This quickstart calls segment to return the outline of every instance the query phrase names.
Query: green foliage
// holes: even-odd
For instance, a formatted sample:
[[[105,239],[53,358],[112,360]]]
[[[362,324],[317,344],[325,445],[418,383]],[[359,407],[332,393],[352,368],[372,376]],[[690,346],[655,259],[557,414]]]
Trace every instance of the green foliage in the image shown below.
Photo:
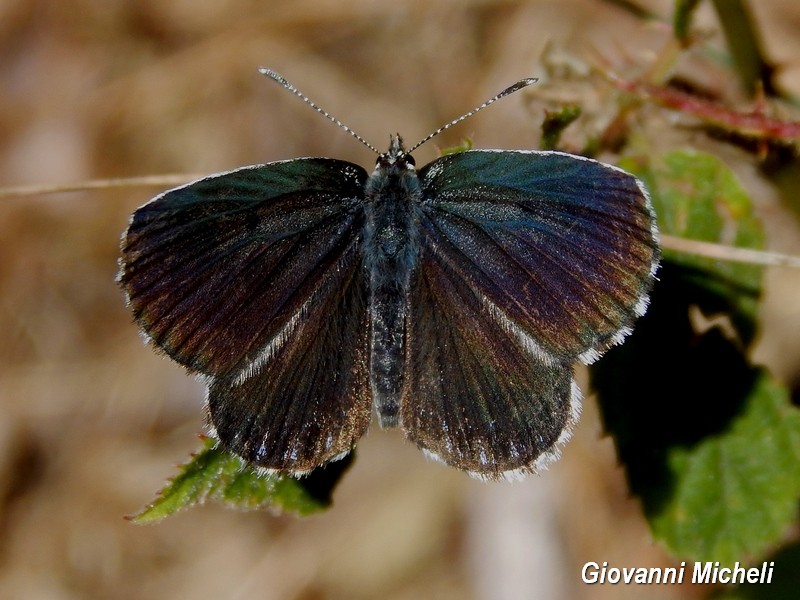
[[[734,175],[721,160],[712,155],[694,151],[677,150],[651,162],[641,158],[621,160],[620,166],[640,177],[649,189],[658,218],[659,229],[663,233],[688,239],[719,243],[742,248],[763,249],[765,241],[763,228],[753,212],[750,199]],[[684,277],[692,276],[696,285],[704,289],[706,293],[704,301],[697,304],[707,313],[723,313],[729,316],[745,343],[750,343],[754,334],[763,267],[737,262],[725,261],[665,250],[664,257],[669,263],[682,267]]]
[[[673,30],[676,38],[683,43],[687,42],[690,34],[692,19],[694,10],[700,2],[700,0],[677,0],[675,4],[675,9],[673,15]]]
[[[762,269],[666,251],[648,314],[640,320],[632,337],[622,346],[613,349],[592,368],[592,384],[597,391],[606,428],[613,435],[633,492],[640,496],[653,532],[678,557],[731,563],[751,557],[778,541],[796,516],[797,500],[800,496],[800,413],[789,401],[788,392],[763,369],[750,364],[745,353],[753,338]],[[675,151],[656,161],[626,160],[623,165],[647,181],[663,232],[689,238],[750,248],[761,248],[764,234],[752,211],[750,200],[725,165],[714,157],[699,153]],[[723,319],[720,325],[702,324],[696,313]]]
[[[299,516],[305,516],[324,509],[330,505],[332,489],[351,462],[351,456],[314,471],[308,477],[298,478],[273,474],[262,474],[246,464],[238,457],[218,448],[214,440],[206,439],[197,453],[185,464],[181,466],[180,473],[161,490],[158,498],[141,512],[131,517],[132,522],[141,524],[159,521],[184,508],[204,503],[209,498],[232,508],[245,509],[256,509],[269,508],[279,512],[293,513]]]
[[[467,137],[462,140],[461,144],[455,146],[444,148],[440,148],[439,152],[441,156],[463,152],[473,149],[474,144],[472,139]]]
[[[581,107],[577,105],[568,105],[557,111],[547,111],[542,126],[542,131],[541,148],[545,150],[556,150],[563,130],[580,116],[582,111]]]
[[[780,95],[773,78],[778,70],[765,59],[759,34],[756,28],[748,3],[744,0],[711,0],[726,38],[728,48],[742,87],[751,95],[755,95],[760,87],[768,96],[775,96]]]
[[[800,412],[792,407],[785,389],[763,371],[757,371],[751,388],[747,390],[739,413],[732,418],[725,430],[706,437],[691,447],[676,445],[669,449],[666,458],[667,468],[673,478],[672,498],[651,521],[654,534],[665,542],[676,554],[731,564],[743,557],[756,555],[781,537],[795,517],[800,487]]]

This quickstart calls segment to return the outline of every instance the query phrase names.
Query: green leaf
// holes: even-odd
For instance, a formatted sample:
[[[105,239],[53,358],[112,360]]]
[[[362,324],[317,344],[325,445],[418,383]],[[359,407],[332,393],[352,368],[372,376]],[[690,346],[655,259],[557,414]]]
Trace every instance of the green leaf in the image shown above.
[[[678,554],[699,560],[718,561],[727,564],[758,554],[781,537],[797,515],[797,501],[800,496],[800,412],[791,405],[787,391],[762,370],[758,372],[740,412],[725,431],[709,436],[691,447],[675,446],[667,451],[666,464],[674,482],[671,501],[651,519],[652,532]]]
[[[154,502],[129,519],[138,524],[150,523],[161,520],[184,508],[200,504],[210,499],[233,508],[244,509],[259,509],[270,508],[279,512],[288,512],[303,516],[323,510],[331,504],[330,493],[352,460],[352,453],[345,458],[314,471],[306,477],[300,478],[274,474],[262,474],[245,463],[242,459],[219,448],[214,440],[206,439],[198,452],[185,464],[181,466],[179,474],[163,488]]]
[[[661,232],[679,237],[751,249],[764,249],[765,235],[763,227],[753,212],[751,199],[728,167],[718,157],[697,151],[676,150],[650,162],[641,158],[627,158],[620,161],[620,166],[641,178],[649,190],[658,218],[658,225]],[[693,274],[694,282],[704,296],[698,305],[706,316],[727,313],[744,343],[749,345],[754,335],[763,270],[761,266],[702,257],[665,249],[664,258],[672,263],[685,267],[685,275]]]
[[[689,300],[698,296],[692,277],[684,277],[683,268],[667,262],[661,270],[649,311],[624,345],[612,349],[591,368],[591,380],[598,397],[605,428],[613,437],[633,494],[639,496],[654,535],[677,557],[726,562],[751,558],[778,541],[795,516],[800,495],[800,413],[789,401],[788,392],[760,369],[750,366],[738,342],[728,338],[718,326],[702,332],[695,331],[688,315]]]
[[[790,404],[786,390],[748,360],[746,350],[755,333],[762,269],[667,251],[657,277],[649,309],[625,344],[612,349],[590,369],[592,386],[596,389],[604,423],[614,440],[633,493],[639,496],[655,537],[680,558],[726,562],[747,561],[778,541],[796,516],[800,485],[800,412]],[[662,232],[703,240],[753,248],[761,248],[765,234],[753,215],[750,200],[729,170],[716,158],[698,152],[672,152],[653,162],[629,159],[620,165],[638,174],[650,188]],[[716,321],[701,323],[694,315],[698,308],[704,315],[723,315],[723,327]]]

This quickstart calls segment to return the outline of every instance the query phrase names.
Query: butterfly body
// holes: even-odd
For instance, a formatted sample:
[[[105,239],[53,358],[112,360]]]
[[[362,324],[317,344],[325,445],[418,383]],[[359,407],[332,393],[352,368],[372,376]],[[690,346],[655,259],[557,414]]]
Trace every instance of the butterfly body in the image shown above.
[[[365,186],[364,210],[366,219],[364,234],[363,259],[369,278],[369,312],[371,328],[370,359],[370,380],[374,406],[384,427],[397,426],[405,365],[405,338],[408,296],[410,279],[416,265],[420,248],[418,211],[422,200],[422,193],[414,165],[403,149],[401,138],[392,137],[389,151],[380,157]]]
[[[383,426],[396,426],[428,455],[483,479],[515,478],[540,469],[556,457],[579,415],[580,392],[573,379],[573,364],[590,362],[628,335],[636,318],[644,312],[659,260],[656,226],[648,195],[636,178],[614,167],[561,152],[474,150],[440,157],[418,170],[397,136],[370,175],[359,166],[335,159],[305,158],[263,164],[214,175],[161,194],[135,212],[123,239],[119,279],[137,322],[152,344],[208,383],[207,412],[210,430],[225,448],[264,470],[300,475],[348,453],[368,429],[373,406]]]

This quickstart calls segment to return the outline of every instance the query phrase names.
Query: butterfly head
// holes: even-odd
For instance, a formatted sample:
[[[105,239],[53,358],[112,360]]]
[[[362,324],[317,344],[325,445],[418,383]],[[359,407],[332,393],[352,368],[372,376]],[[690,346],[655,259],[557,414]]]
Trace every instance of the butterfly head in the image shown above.
[[[401,136],[398,134],[390,136],[390,143],[388,151],[379,155],[376,164],[376,169],[398,174],[409,171],[416,172],[415,161],[412,155],[405,150]]]

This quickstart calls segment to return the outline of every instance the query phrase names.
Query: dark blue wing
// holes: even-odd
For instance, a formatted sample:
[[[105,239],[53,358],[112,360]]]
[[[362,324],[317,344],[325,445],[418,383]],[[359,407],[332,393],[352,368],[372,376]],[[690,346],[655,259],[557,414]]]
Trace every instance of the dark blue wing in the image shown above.
[[[138,324],[156,346],[189,369],[203,374],[209,385],[208,416],[213,432],[227,449],[264,468],[302,474],[349,451],[368,427],[371,408],[368,378],[367,284],[364,278],[360,248],[363,225],[362,197],[366,171],[345,161],[308,158],[244,168],[213,176],[167,192],[137,210],[123,240],[120,279]]]
[[[297,317],[309,298],[344,266],[353,262],[363,217],[360,207],[366,173],[357,165],[329,159],[309,158],[260,165],[211,176],[160,195],[137,210],[123,239],[119,278],[137,322],[155,345],[189,369],[208,375],[224,375],[244,368]]]
[[[483,478],[512,478],[538,469],[556,456],[578,415],[581,396],[572,378],[572,364],[577,358],[589,362],[625,336],[636,317],[644,312],[659,255],[649,198],[634,177],[608,165],[560,153],[489,151],[472,151],[441,157],[419,171],[423,195],[419,216],[422,243],[419,260],[410,284],[406,366],[400,422],[405,434],[420,447],[445,462]]]
[[[271,470],[301,474],[349,452],[368,428],[372,406],[368,375],[368,340],[369,330],[365,273],[358,255],[344,263],[336,280],[327,281],[310,297],[297,322],[287,324],[287,328],[244,373],[214,379],[209,387],[208,398],[209,419],[215,434],[227,448],[252,463]]]
[[[422,227],[428,250],[457,273],[479,294],[482,307],[503,325],[517,333],[545,361],[565,362],[579,359],[589,363],[628,333],[634,320],[644,312],[659,258],[653,214],[646,191],[632,175],[608,165],[561,152],[471,151],[441,157],[423,168],[419,174],[423,190]]]
[[[571,364],[550,364],[530,352],[521,338],[499,321],[483,306],[480,297],[463,276],[426,248],[421,253],[410,290],[406,346],[406,373],[401,403],[400,424],[406,436],[434,458],[484,479],[514,479],[542,468],[557,457],[560,446],[568,439],[580,409],[580,393],[573,381]]]

